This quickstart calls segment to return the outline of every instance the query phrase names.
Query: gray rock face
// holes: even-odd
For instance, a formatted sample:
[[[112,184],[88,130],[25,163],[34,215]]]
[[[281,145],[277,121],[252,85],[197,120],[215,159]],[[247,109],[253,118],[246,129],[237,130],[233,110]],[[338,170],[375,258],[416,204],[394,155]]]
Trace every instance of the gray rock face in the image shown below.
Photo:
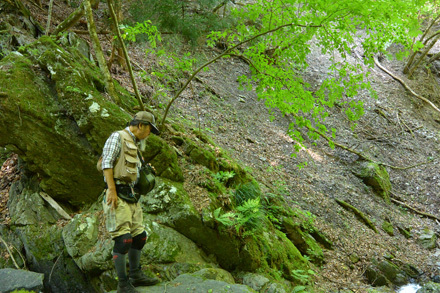
[[[21,289],[30,290],[38,292],[42,290],[44,286],[43,287],[44,274],[37,273],[29,271],[12,269],[7,268],[5,269],[0,269],[0,292],[6,293]]]
[[[426,249],[432,250],[430,249],[435,249],[436,245],[437,237],[434,231],[426,229],[420,234],[420,235],[417,241],[418,241],[419,244]]]
[[[206,279],[199,276],[195,276],[194,274],[184,274],[179,276],[174,280],[167,285],[163,284],[157,285],[153,287],[138,287],[137,290],[142,293],[158,293],[167,292],[171,293],[194,292],[217,292],[240,293],[244,293],[257,292],[245,285],[231,284],[227,282],[210,279]]]

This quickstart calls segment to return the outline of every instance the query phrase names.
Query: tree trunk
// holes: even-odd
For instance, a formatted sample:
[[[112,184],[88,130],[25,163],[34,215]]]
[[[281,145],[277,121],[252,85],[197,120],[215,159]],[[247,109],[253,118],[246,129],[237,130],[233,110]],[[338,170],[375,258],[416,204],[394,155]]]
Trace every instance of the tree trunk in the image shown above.
[[[128,66],[125,61],[123,49],[119,41],[113,38],[112,43],[112,53],[110,59],[109,57],[108,65],[109,71],[115,62],[125,70],[128,70]],[[122,5],[122,1],[120,0],[112,0],[111,3],[114,10],[114,12],[116,16],[116,20],[118,24],[122,22],[123,20]],[[119,28],[115,26],[115,22],[112,22],[112,26],[111,24],[112,30],[114,35],[117,35]],[[110,2],[108,2],[109,4],[110,6]]]
[[[102,73],[105,78],[106,88],[111,97],[119,104],[121,104],[121,101],[115,90],[112,78],[108,69],[101,45],[98,37],[92,11],[91,6],[90,0],[84,0],[84,6],[87,18],[87,24],[90,35],[100,69]]]
[[[420,39],[420,42],[423,42],[426,46],[426,42],[430,39],[426,39],[425,41],[426,34],[427,35],[432,27],[440,18],[440,13],[430,24],[427,28],[424,33]],[[403,73],[406,74],[408,73],[414,60],[414,59],[416,56],[420,51],[420,50],[417,51],[412,53],[412,54],[408,60],[403,70]]]
[[[117,21],[117,16],[113,8],[112,4],[112,0],[108,0],[108,6],[112,16],[113,24],[116,29],[117,37],[121,47],[126,61],[127,67],[129,72],[133,87],[141,109],[143,111],[145,110],[137,85],[133,72],[129,57],[124,43],[120,33],[118,19]]]

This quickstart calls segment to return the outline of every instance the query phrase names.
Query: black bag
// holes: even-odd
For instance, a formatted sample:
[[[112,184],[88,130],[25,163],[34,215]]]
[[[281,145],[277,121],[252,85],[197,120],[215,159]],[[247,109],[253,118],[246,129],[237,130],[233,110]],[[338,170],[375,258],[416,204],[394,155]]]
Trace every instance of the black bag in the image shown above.
[[[136,203],[138,202],[140,198],[140,194],[135,190],[134,189],[135,193],[129,185],[121,184],[117,184],[116,186],[117,196],[125,201],[129,203]]]
[[[141,161],[142,165],[142,167],[139,174],[139,178],[138,182],[135,186],[136,192],[140,192],[140,195],[145,195],[151,191],[154,188],[155,184],[155,172],[153,168],[148,164],[146,164],[143,160],[138,150],[138,155]]]

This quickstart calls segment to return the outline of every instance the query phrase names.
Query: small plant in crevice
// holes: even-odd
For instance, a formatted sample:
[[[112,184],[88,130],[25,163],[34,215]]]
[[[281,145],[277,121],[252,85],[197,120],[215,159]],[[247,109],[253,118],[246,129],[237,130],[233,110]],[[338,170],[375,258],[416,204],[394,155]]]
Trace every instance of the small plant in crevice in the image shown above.
[[[237,207],[234,211],[230,211],[221,215],[221,208],[216,209],[214,212],[214,216],[215,220],[227,227],[231,227],[235,228],[237,234],[244,237],[260,233],[264,230],[266,224],[266,220],[265,213],[260,201],[260,198],[256,198],[254,199],[250,199],[246,201],[241,205]]]
[[[213,175],[214,179],[220,182],[225,183],[230,179],[234,177],[235,176],[235,172],[233,171],[220,171],[217,173]]]
[[[261,192],[258,187],[257,185],[252,182],[247,182],[249,183],[241,184],[238,186],[233,194],[233,204],[237,207],[241,205],[245,202],[252,199],[261,198]]]

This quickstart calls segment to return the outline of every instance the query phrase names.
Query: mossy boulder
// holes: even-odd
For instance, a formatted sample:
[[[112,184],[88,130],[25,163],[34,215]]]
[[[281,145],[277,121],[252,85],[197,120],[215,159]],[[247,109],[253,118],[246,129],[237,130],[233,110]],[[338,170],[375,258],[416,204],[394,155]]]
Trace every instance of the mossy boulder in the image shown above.
[[[303,231],[299,223],[295,223],[292,218],[284,217],[282,223],[282,231],[286,233],[287,238],[294,244],[303,255],[307,255],[311,260],[313,262],[318,265],[322,265],[324,260],[323,252],[321,248],[314,238],[309,234]]]
[[[197,143],[187,138],[184,146],[185,154],[188,155],[191,160],[195,163],[202,165],[206,167],[213,172],[218,172],[219,168],[216,157],[211,149],[207,148],[203,142],[199,141]]]
[[[176,151],[166,142],[158,136],[154,135],[150,135],[147,139],[147,145],[145,151],[142,153],[144,157],[145,161],[151,163],[155,168],[158,176],[172,180],[178,182],[183,182],[183,174],[178,162]]]
[[[374,286],[386,286],[391,287],[394,285],[403,285],[407,283],[411,277],[412,278],[417,277],[419,274],[418,270],[412,266],[398,261],[395,264],[393,261],[385,259],[380,261],[373,259],[370,266],[367,269],[365,274],[370,284]]]
[[[62,231],[62,235],[65,246],[68,253],[74,260],[80,269],[86,272],[97,274],[113,268],[112,255],[112,251],[114,244],[108,233],[106,233],[100,223],[103,219],[99,214],[77,214],[64,228]]]
[[[112,132],[122,129],[133,113],[126,111],[136,105],[136,100],[119,86],[119,92],[123,103],[122,107],[116,105],[109,100],[105,92],[103,79],[97,67],[87,59],[75,48],[64,48],[49,37],[41,37],[39,40],[21,48],[19,52],[12,52],[0,61],[0,86],[2,94],[0,96],[0,146],[6,146],[17,154],[28,164],[29,170],[40,175],[40,185],[45,191],[57,200],[70,203],[75,206],[94,202],[102,189],[102,176],[95,167],[105,141]]]
[[[438,283],[433,282],[429,282],[425,284],[423,284],[423,286],[418,291],[417,289],[417,293],[433,293],[440,292],[440,284]]]
[[[385,167],[376,163],[363,161],[363,162],[357,164],[353,169],[353,173],[358,177],[363,180],[366,185],[371,186],[376,193],[386,201],[384,202],[390,203],[391,181],[390,183],[389,175]]]
[[[151,263],[187,263],[196,265],[200,268],[207,267],[214,267],[214,266],[202,250],[196,246],[196,244],[186,237],[171,228],[162,225],[152,221],[151,217],[147,217],[144,221],[146,227],[149,232],[148,239],[142,255],[142,262],[146,264]]]
[[[172,186],[175,188],[168,188],[171,192],[163,195],[170,198],[169,202],[172,203],[155,215],[155,219],[179,232],[194,242],[203,249],[208,256],[213,256],[221,267],[229,271],[237,270],[248,271],[255,271],[261,269],[270,271],[271,270],[283,271],[286,276],[290,278],[291,270],[308,268],[308,264],[294,245],[287,238],[283,232],[271,228],[270,232],[265,232],[257,237],[248,237],[244,238],[236,233],[234,228],[230,230],[220,226],[215,221],[211,212],[204,213],[203,218],[194,207],[186,192],[183,188],[182,184],[164,180],[164,184]],[[157,187],[161,190],[167,190],[163,187]]]

